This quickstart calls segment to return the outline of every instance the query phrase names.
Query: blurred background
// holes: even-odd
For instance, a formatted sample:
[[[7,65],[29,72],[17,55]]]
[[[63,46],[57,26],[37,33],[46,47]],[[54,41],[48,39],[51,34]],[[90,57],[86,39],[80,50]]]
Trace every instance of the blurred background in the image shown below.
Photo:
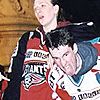
[[[100,0],[60,0],[61,4],[61,5],[64,9],[66,13],[66,17],[73,22],[80,22],[89,21],[93,21],[95,24],[98,30],[100,30]]]
[[[10,59],[14,49],[16,46],[18,40],[21,35],[27,31],[32,30],[38,26],[39,24],[34,14],[33,7],[33,1],[35,0],[0,0],[0,65],[2,65],[7,71],[7,67],[8,69],[10,63]],[[80,22],[93,21],[99,34],[100,30],[100,0],[60,0],[60,3],[63,8],[64,8],[65,12],[66,18],[72,22]]]

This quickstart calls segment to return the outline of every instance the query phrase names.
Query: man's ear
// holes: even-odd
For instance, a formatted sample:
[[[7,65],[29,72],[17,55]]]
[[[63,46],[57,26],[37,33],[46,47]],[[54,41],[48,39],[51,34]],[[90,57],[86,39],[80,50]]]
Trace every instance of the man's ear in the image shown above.
[[[73,48],[74,53],[76,54],[78,50],[78,48],[76,43],[74,43]]]
[[[49,67],[48,68],[48,69],[52,69],[54,65],[54,61],[50,53],[48,59],[47,63]]]
[[[55,14],[58,14],[59,10],[59,6],[57,5],[54,6]]]

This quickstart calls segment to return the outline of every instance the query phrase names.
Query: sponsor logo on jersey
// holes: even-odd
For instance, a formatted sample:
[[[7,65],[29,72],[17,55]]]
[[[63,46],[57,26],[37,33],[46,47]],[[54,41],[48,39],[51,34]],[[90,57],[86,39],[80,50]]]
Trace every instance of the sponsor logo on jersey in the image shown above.
[[[100,87],[97,88],[89,91],[81,92],[77,95],[72,96],[73,99],[71,100],[99,100],[100,98]]]
[[[53,66],[53,69],[52,68],[48,76],[48,82],[53,91],[54,90],[54,91],[56,90],[56,85],[58,81],[63,77],[64,74],[63,74],[63,72],[60,70],[60,68],[55,65]],[[64,88],[63,86],[62,87]],[[63,84],[62,85],[63,85]]]
[[[25,62],[32,61],[38,61],[43,62],[47,62],[48,56],[48,52],[47,52],[43,50],[32,49],[28,49],[26,53],[25,60]]]

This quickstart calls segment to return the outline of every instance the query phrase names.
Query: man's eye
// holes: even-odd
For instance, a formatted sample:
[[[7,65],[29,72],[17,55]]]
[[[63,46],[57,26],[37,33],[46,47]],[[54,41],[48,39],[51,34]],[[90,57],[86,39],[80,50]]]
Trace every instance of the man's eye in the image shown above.
[[[42,4],[41,7],[45,7],[47,5]]]
[[[55,57],[54,60],[59,60],[59,58]]]
[[[67,54],[63,54],[66,56],[68,56],[68,53],[65,53]]]
[[[55,58],[53,59],[57,59],[59,58]]]

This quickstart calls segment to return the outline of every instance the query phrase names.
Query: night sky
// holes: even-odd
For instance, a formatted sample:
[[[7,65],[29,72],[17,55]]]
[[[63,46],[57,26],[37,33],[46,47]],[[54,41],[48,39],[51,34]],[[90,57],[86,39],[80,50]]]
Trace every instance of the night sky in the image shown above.
[[[100,0],[61,0],[61,4],[64,9],[66,13],[66,16],[70,19],[72,20],[70,21],[76,22],[91,21],[93,21],[99,29],[100,27]],[[71,18],[69,17],[72,16]]]

